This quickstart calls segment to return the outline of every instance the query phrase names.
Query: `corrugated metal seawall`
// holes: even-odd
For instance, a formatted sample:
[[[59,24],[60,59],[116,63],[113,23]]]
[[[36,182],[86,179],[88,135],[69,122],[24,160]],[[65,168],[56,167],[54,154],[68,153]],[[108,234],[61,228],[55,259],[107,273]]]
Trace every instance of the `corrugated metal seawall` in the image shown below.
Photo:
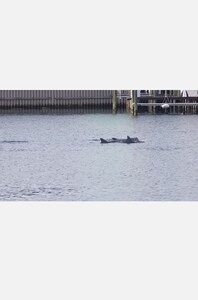
[[[18,107],[25,108],[48,107],[56,108],[61,107],[69,107],[73,108],[78,107],[89,107],[91,108],[99,106],[112,106],[112,90],[0,90],[0,108],[11,108]]]
[[[39,113],[58,113],[86,113],[101,112],[106,113],[113,112],[113,90],[0,90],[0,114],[9,113]],[[117,97],[117,111],[120,112],[126,111],[126,98],[119,98],[118,91],[116,91]],[[128,91],[124,91],[125,94]]]

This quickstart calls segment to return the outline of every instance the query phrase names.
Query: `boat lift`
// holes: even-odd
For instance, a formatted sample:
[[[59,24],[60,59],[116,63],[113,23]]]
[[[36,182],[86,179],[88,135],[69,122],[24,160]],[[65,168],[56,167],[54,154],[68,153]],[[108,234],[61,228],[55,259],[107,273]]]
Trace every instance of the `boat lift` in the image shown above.
[[[165,110],[171,107],[197,107],[198,105],[198,96],[189,96],[187,91],[185,91],[185,90],[181,92],[180,96],[172,95],[167,95],[167,93],[164,94],[166,95],[153,95],[150,93],[148,93],[144,95],[140,94],[140,91],[130,90],[129,89],[128,93],[122,94],[121,91],[117,91],[117,96],[122,99],[124,98],[129,101],[130,101],[130,111],[135,115],[137,115],[138,111],[138,107],[160,107]]]
[[[156,103],[152,102],[154,103],[137,103],[137,106],[161,106],[163,108],[167,108],[171,106],[198,106],[198,103],[196,102],[192,103],[194,102],[185,103],[187,102],[181,103],[182,102],[178,103]]]

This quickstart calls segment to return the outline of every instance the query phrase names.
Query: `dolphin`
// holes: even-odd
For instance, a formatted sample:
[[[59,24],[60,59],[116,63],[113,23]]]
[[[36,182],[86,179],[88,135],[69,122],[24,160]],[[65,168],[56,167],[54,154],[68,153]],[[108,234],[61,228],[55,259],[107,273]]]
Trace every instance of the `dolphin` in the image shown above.
[[[128,144],[137,143],[142,143],[145,141],[141,141],[136,137],[132,138],[128,136],[127,137],[126,139],[120,139],[113,137],[112,139],[108,139],[100,138],[101,143],[105,144],[110,143],[124,143]]]

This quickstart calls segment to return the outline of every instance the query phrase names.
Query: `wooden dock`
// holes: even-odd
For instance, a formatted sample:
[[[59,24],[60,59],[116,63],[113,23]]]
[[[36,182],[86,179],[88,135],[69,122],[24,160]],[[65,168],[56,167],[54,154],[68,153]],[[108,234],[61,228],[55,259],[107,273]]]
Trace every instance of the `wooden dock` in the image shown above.
[[[171,95],[161,95],[156,96],[155,93],[152,95],[144,95],[138,96],[137,90],[125,90],[121,91],[115,90],[0,90],[0,113],[7,111],[15,112],[20,110],[26,112],[40,110],[43,112],[58,111],[83,113],[84,112],[110,112],[114,113],[119,112],[127,112],[135,116],[140,113],[161,114],[165,113],[176,114],[198,114],[198,97],[181,97],[173,90]],[[162,107],[166,103],[169,105],[165,109]]]
[[[138,97],[135,99],[132,98],[130,101],[132,101],[132,105],[133,107],[137,106],[137,110],[136,114],[137,116],[137,113],[146,112],[154,114],[157,113],[162,113],[179,114],[183,113],[184,114],[197,114],[198,112],[198,97],[189,97],[174,96],[172,95],[167,97],[163,96],[146,96]],[[167,103],[169,107],[164,109],[162,106]]]

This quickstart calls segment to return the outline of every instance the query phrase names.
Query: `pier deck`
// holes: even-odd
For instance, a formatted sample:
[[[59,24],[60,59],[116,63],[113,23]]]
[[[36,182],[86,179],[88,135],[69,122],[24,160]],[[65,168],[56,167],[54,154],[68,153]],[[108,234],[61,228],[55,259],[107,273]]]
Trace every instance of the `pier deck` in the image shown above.
[[[198,114],[198,97],[170,95],[142,95],[137,98],[137,90],[130,91],[102,90],[0,90],[0,111],[8,110],[21,109],[31,110],[36,109],[45,109],[76,110],[76,112],[89,109],[90,110],[94,109],[100,111],[111,111],[115,113],[119,111],[126,111],[135,115],[139,113],[153,113],[151,114],[160,113],[187,113]],[[166,103],[170,106],[164,109],[161,106]]]

